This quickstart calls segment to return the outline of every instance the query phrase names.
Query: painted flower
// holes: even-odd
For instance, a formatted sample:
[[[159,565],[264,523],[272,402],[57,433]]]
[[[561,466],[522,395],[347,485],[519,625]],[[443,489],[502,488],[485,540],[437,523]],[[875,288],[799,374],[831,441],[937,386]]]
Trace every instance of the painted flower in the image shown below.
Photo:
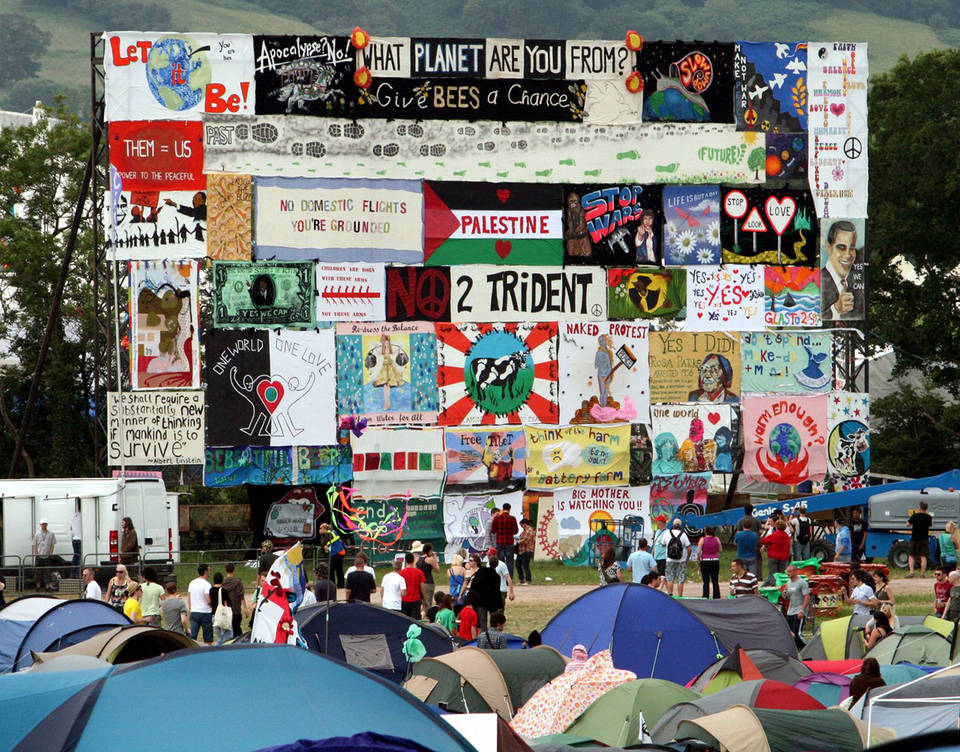
[[[629,50],[638,51],[642,49],[644,41],[644,37],[635,30],[629,30],[626,35],[625,41],[625,45]]]
[[[708,226],[706,234],[707,234],[707,241],[712,245],[719,246],[721,242],[720,225],[719,221],[714,221]]]
[[[665,228],[667,234],[672,237],[677,234],[678,230],[677,225],[675,221],[671,220],[666,223]]]
[[[366,47],[370,40],[369,34],[359,26],[356,26],[351,33],[351,43],[354,48],[358,49],[362,49]]]
[[[372,83],[372,75],[368,67],[362,66],[355,71],[353,78],[355,85],[364,90],[369,89]]]
[[[697,259],[700,264],[711,264],[715,262],[713,249],[708,248],[700,248],[697,253]]]
[[[841,166],[836,166],[832,173],[833,179],[838,182],[843,180],[844,176],[844,171]]]
[[[686,258],[694,249],[696,245],[696,236],[694,232],[687,230],[678,235],[675,241],[675,247],[679,256]]]
[[[630,93],[636,94],[642,92],[644,88],[643,78],[639,72],[635,71],[629,74],[625,80],[625,86]]]

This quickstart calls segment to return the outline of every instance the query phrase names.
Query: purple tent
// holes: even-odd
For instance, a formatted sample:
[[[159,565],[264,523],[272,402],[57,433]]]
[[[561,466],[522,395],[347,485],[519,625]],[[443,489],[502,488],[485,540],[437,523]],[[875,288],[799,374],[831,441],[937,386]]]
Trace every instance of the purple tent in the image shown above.
[[[801,690],[809,694],[827,707],[837,705],[850,695],[849,687],[852,679],[848,676],[832,672],[820,672],[807,675],[793,683],[793,687]]]

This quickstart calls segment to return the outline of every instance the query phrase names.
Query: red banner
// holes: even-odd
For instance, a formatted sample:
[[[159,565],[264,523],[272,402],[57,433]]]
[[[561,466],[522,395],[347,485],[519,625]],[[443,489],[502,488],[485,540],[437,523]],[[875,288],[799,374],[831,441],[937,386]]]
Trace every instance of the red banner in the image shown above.
[[[110,163],[121,173],[124,190],[138,191],[165,190],[203,190],[206,186],[203,166],[202,123],[198,121],[116,121],[109,124]]]

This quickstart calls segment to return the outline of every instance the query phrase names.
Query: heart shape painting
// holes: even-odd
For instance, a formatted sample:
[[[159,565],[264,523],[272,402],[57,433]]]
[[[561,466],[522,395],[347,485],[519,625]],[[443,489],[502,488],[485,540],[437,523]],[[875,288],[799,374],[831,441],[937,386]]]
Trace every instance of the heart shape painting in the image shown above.
[[[496,194],[498,198],[502,204],[506,204],[510,197],[511,193],[509,189],[501,188],[502,189],[497,189]]]
[[[840,103],[834,102],[829,105],[829,109],[831,113],[835,116],[840,116],[844,113],[845,109],[845,104],[841,102]]]
[[[263,380],[257,384],[256,390],[259,397],[269,412],[273,414],[284,396],[284,388],[282,382],[275,380],[273,381]]]
[[[767,198],[764,207],[764,211],[772,227],[778,236],[782,236],[787,227],[789,226],[796,212],[797,205],[795,200],[790,195],[779,200],[774,195]]]
[[[713,425],[716,425],[721,419],[721,415],[717,412],[710,412],[707,417],[709,422]]]
[[[497,240],[495,243],[495,251],[501,259],[505,259],[510,253],[512,249],[512,245],[510,241],[502,240]]]

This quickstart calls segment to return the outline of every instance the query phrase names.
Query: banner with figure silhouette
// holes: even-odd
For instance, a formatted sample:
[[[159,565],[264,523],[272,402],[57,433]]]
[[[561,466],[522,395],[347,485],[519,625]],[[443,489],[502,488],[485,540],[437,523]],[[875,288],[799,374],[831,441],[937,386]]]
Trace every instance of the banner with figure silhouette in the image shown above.
[[[437,340],[433,325],[422,322],[362,323],[338,323],[336,327],[337,359],[337,392],[338,410],[341,420],[351,415],[375,425],[402,424],[436,424],[438,405],[437,372]]]
[[[187,258],[198,258],[207,255],[207,220],[206,191],[122,191],[115,205],[108,191],[103,202],[104,228],[104,240],[110,257],[120,260]]]
[[[742,388],[744,392],[790,394],[826,393],[832,387],[832,334],[828,332],[785,332],[744,333],[741,340]]]
[[[663,476],[684,473],[699,473],[712,471],[733,473],[736,454],[736,425],[732,423],[734,411],[732,405],[657,405],[652,408],[652,431],[655,456],[651,468],[654,475]]]
[[[332,386],[335,369],[334,331],[328,329],[308,332],[281,331],[277,332],[222,330],[207,331],[204,336],[207,391],[207,446],[242,446],[332,445],[337,442],[335,395]]]
[[[808,396],[745,397],[742,402],[744,445],[743,474],[749,478],[788,485],[796,485],[807,480],[820,480],[827,472],[827,395]]]
[[[131,341],[131,385],[135,389],[178,388],[200,388],[197,266],[191,261],[171,262],[139,261],[130,263]]]

